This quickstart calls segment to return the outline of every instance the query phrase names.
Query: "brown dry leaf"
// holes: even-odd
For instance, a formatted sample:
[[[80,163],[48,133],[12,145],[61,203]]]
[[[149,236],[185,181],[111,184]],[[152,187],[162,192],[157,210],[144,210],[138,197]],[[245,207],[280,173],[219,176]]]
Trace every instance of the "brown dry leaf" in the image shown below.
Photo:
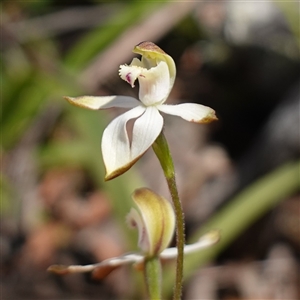
[[[47,172],[40,186],[40,193],[47,207],[53,210],[54,214],[66,223],[77,228],[85,227],[99,222],[108,216],[111,210],[111,206],[105,194],[98,191],[91,193],[84,197],[80,195],[80,191],[86,183],[85,175],[81,170],[73,169],[55,169]]]
[[[67,223],[77,228],[82,228],[96,224],[102,221],[110,214],[111,210],[111,205],[105,194],[100,192],[94,192],[86,199],[81,199],[74,195],[65,198],[60,201],[56,206],[56,210],[62,220]]]
[[[80,170],[63,168],[64,169],[59,168],[55,169],[52,169],[47,172],[44,177],[40,185],[40,194],[46,206],[51,207],[61,200],[61,198],[68,196],[66,195],[74,194],[74,191],[78,191],[79,188],[83,185],[84,179],[84,174]]]
[[[31,263],[34,265],[44,267],[49,265],[53,260],[54,255],[57,248],[62,246],[68,244],[71,236],[71,232],[65,227],[58,223],[53,222],[44,225],[38,228],[31,233],[28,237],[28,239],[22,250],[22,256],[21,260]]]
[[[93,240],[91,247],[92,252],[95,256],[98,262],[112,257],[116,257],[121,255],[124,253],[124,249],[119,239],[108,229],[109,230],[102,230],[98,232],[97,238]]]
[[[299,195],[289,199],[285,201],[280,204],[277,210],[276,219],[276,225],[281,234],[282,234],[288,239],[300,250],[300,199]]]

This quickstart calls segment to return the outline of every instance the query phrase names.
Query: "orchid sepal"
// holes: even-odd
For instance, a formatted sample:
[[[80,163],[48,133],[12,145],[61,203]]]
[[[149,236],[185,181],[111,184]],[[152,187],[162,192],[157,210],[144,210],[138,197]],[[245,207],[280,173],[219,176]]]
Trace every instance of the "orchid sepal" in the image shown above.
[[[84,96],[74,97],[64,96],[63,98],[73,105],[76,106],[92,110],[97,110],[106,109],[114,107],[125,108],[133,108],[140,105],[140,102],[136,99],[132,97],[126,96]]]
[[[160,111],[165,113],[168,114],[178,116],[187,121],[195,123],[203,124],[218,120],[214,110],[210,107],[199,104],[193,103],[182,103],[184,104],[170,105],[166,104],[156,106]]]

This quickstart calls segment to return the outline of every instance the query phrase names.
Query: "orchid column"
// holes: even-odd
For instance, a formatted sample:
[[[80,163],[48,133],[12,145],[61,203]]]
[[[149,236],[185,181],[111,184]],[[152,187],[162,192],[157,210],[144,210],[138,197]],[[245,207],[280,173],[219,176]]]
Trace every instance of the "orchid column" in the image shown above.
[[[114,119],[104,131],[101,145],[103,158],[106,170],[105,180],[110,180],[126,172],[152,145],[163,169],[171,194],[175,210],[177,228],[176,233],[178,255],[177,259],[176,286],[174,292],[174,299],[179,299],[181,295],[183,271],[184,225],[183,214],[176,185],[174,168],[167,143],[162,132],[164,123],[161,112],[177,116],[191,122],[200,123],[207,123],[217,119],[213,109],[199,104],[189,103],[174,105],[165,104],[174,83],[176,75],[176,67],[172,58],[156,45],[150,42],[142,42],[135,47],[133,52],[142,55],[141,59],[134,58],[130,65],[121,65],[119,71],[120,77],[134,87],[135,80],[139,80],[139,99],[126,96],[102,96],[64,97],[72,104],[94,110],[107,109],[113,107],[129,108],[130,110]],[[131,119],[136,119],[131,134],[131,141],[125,125]]]

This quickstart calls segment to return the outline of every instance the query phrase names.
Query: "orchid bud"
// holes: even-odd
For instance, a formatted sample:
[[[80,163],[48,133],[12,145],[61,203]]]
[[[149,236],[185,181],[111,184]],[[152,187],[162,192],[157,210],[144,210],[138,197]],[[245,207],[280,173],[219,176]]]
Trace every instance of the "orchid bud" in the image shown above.
[[[132,208],[127,217],[128,224],[133,228],[137,228],[139,237],[138,241],[138,245],[145,254],[147,256],[155,256],[160,254],[163,250],[167,248],[172,239],[175,228],[175,216],[173,208],[169,201],[146,188],[140,188],[135,191],[132,197],[138,209]]]

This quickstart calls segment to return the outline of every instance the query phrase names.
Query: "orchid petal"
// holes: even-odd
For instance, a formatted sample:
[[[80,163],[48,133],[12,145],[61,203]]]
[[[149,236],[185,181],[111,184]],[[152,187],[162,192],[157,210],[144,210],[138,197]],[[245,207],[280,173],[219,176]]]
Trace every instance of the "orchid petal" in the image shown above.
[[[122,266],[135,263],[136,264],[138,264],[144,261],[144,256],[140,254],[136,253],[130,253],[121,256],[107,259],[98,264],[96,264],[92,274],[93,279],[103,279],[113,271],[118,268]]]
[[[145,113],[139,118],[136,121],[133,128],[133,132],[131,150],[131,159],[136,160],[152,145],[160,133],[162,129],[163,125],[163,118],[159,112],[155,107],[147,107]]]
[[[127,96],[89,96],[71,97],[65,96],[64,99],[76,106],[87,108],[93,110],[97,110],[110,108],[114,107],[129,108],[133,108],[141,104],[140,103],[137,99]]]
[[[140,215],[136,218],[138,214],[137,210],[132,210],[128,216],[127,220],[138,228],[139,234],[139,246],[147,256],[151,256],[159,254],[162,251],[168,246],[173,236],[175,228],[175,213],[169,201],[146,188],[140,188],[135,191],[132,197],[138,208]]]
[[[208,123],[217,119],[215,112],[212,108],[200,104],[190,103],[183,103],[185,104],[171,105],[157,105],[157,109],[167,114],[178,116],[188,121],[198,123]]]
[[[108,125],[104,131],[101,145],[103,158],[106,170],[106,175],[105,180],[109,180],[114,178],[128,170],[135,162],[139,158],[137,157],[133,161],[131,157],[130,143],[127,132],[126,127],[127,122],[131,119],[139,117],[144,112],[146,108],[142,106],[138,106],[123,114],[116,118]]]
[[[185,245],[184,248],[184,254],[188,254],[196,252],[207,248],[217,243],[220,239],[220,231],[218,230],[211,230],[211,231],[207,233],[203,236],[195,243],[189,245]],[[178,253],[178,252],[177,248],[167,248],[160,254],[160,258],[165,259],[172,259],[177,257]]]
[[[107,259],[101,262],[96,264],[84,265],[72,265],[68,266],[62,265],[53,265],[48,268],[47,271],[60,275],[64,275],[74,273],[78,273],[93,272],[94,277],[97,277],[98,280],[103,278],[115,269],[120,266],[132,263],[140,263],[144,260],[144,256],[140,254],[136,253],[130,253],[121,256]]]

